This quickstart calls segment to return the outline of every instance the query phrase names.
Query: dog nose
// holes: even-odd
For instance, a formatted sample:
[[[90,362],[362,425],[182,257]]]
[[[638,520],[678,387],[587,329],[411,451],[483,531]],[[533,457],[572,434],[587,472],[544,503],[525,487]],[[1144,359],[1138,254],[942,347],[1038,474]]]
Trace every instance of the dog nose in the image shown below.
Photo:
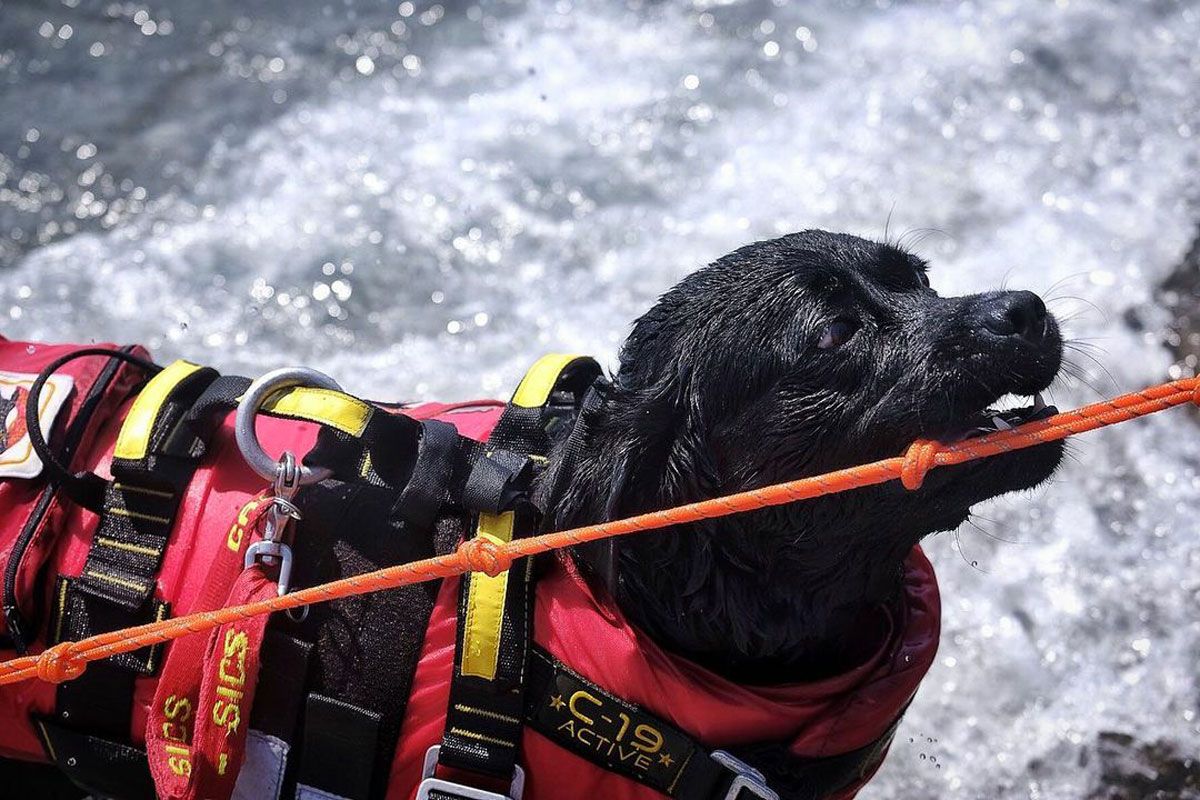
[[[1038,341],[1043,337],[1046,327],[1047,310],[1043,301],[1037,294],[1029,291],[1014,291],[994,295],[984,310],[982,323],[988,331],[998,336],[1016,336],[1031,341]]]

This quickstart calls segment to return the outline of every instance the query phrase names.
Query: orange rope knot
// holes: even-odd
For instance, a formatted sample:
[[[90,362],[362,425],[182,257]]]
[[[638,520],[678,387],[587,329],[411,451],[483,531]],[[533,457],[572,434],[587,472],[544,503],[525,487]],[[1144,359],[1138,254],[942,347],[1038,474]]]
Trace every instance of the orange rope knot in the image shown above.
[[[87,660],[74,653],[75,642],[63,642],[44,651],[37,659],[37,677],[43,681],[56,684],[79,677],[86,670]]]
[[[494,577],[507,570],[511,565],[513,558],[509,553],[494,542],[484,536],[477,536],[460,545],[456,553],[461,564],[473,572],[481,572],[489,576]]]
[[[1194,379],[1192,397],[1192,401],[1195,405],[1200,406],[1200,374],[1198,374]]]
[[[922,485],[928,472],[934,464],[934,460],[941,447],[936,441],[921,439],[917,439],[906,451],[901,469],[901,481],[904,487],[911,491],[919,489]]]

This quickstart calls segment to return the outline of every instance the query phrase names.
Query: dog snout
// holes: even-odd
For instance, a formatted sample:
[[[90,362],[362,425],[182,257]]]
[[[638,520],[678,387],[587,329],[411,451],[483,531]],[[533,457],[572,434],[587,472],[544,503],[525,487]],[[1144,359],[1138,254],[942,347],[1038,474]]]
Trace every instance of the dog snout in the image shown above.
[[[1000,337],[1015,337],[1034,343],[1040,342],[1045,336],[1048,330],[1048,314],[1045,304],[1037,294],[1029,291],[1014,291],[997,293],[985,296],[979,309],[981,316],[980,323],[988,333]]]

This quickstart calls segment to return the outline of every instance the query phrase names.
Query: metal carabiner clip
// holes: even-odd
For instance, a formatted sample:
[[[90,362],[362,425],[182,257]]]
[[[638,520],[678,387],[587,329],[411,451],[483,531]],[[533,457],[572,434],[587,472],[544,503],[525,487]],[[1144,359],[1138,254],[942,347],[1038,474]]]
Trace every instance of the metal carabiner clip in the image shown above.
[[[261,540],[250,545],[247,549],[244,562],[244,569],[259,561],[268,566],[278,566],[279,570],[277,585],[278,596],[286,594],[289,588],[293,557],[292,550],[284,540],[289,521],[302,518],[300,512],[292,500],[300,486],[300,472],[294,454],[285,450],[277,466],[270,507],[267,512]]]
[[[247,462],[258,474],[272,482],[273,494],[263,530],[263,539],[246,549],[245,568],[260,560],[265,566],[279,566],[277,590],[280,597],[289,591],[293,551],[283,539],[290,519],[300,519],[300,513],[293,500],[301,486],[321,481],[330,476],[331,471],[326,468],[300,465],[292,453],[285,451],[278,462],[273,461],[258,441],[255,424],[258,411],[269,399],[281,391],[300,386],[311,386],[338,391],[341,387],[329,376],[309,368],[291,368],[272,371],[256,379],[250,386],[239,403],[235,420],[235,435],[239,448]],[[308,615],[306,605],[297,615],[288,614],[294,621],[301,621]]]

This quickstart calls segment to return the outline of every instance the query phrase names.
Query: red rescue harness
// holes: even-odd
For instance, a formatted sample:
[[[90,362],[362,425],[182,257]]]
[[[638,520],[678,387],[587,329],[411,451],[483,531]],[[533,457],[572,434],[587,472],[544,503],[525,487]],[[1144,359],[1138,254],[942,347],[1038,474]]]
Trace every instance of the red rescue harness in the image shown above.
[[[830,759],[874,746],[859,776],[835,795],[851,798],[879,766],[897,722],[934,659],[939,635],[940,602],[932,568],[918,547],[906,560],[902,602],[879,612],[875,626],[862,632],[871,655],[842,674],[812,683],[765,687],[743,687],[666,652],[628,623],[605,593],[594,591],[563,556],[537,581],[533,602],[527,725],[518,728],[526,800],[556,800],[565,796],[633,800],[672,796],[691,759],[708,759],[708,749],[767,741],[788,742],[796,759]],[[147,602],[136,613],[178,616],[232,597],[260,596],[272,588],[240,564],[250,537],[242,518],[264,482],[246,465],[234,441],[233,414],[222,410],[205,452],[183,483],[176,510],[161,511],[169,532],[159,552],[101,518],[114,513],[148,514],[106,504],[103,516],[77,506],[52,484],[32,479],[42,472],[31,458],[20,408],[35,374],[75,347],[0,341],[0,424],[6,432],[0,457],[0,564],[6,572],[5,619],[0,659],[79,635],[73,604],[91,602],[85,583],[105,580],[137,584],[97,555],[98,539],[109,535],[112,553],[159,558]],[[284,783],[248,773],[265,767],[254,761],[237,777],[248,710],[228,703],[251,701],[262,625],[248,632],[222,629],[190,658],[203,660],[203,675],[168,660],[189,651],[183,641],[132,660],[128,706],[104,734],[135,748],[148,745],[158,793],[196,797],[195,788],[169,789],[170,781],[189,778],[195,746],[230,756],[207,761],[209,796],[229,796],[258,797]],[[91,358],[64,365],[41,409],[43,434],[70,441],[71,469],[110,477],[121,454],[141,377],[133,366]],[[461,581],[446,580],[438,591],[416,665],[386,788],[387,800],[415,798],[430,748],[443,740],[454,681]],[[65,750],[82,744],[65,709],[90,708],[63,687],[30,681],[0,688],[0,756],[57,763],[69,774],[75,758]],[[269,456],[310,450],[322,425],[352,429],[354,413],[332,416],[301,398],[279,403],[256,426]],[[401,411],[414,420],[450,422],[462,437],[486,442],[509,405],[486,401],[464,404],[428,404]],[[186,692],[192,692],[207,721],[195,724],[191,701],[183,728]],[[352,397],[350,412],[384,413]],[[181,370],[180,387],[199,373]],[[163,444],[146,432],[151,450]]]

